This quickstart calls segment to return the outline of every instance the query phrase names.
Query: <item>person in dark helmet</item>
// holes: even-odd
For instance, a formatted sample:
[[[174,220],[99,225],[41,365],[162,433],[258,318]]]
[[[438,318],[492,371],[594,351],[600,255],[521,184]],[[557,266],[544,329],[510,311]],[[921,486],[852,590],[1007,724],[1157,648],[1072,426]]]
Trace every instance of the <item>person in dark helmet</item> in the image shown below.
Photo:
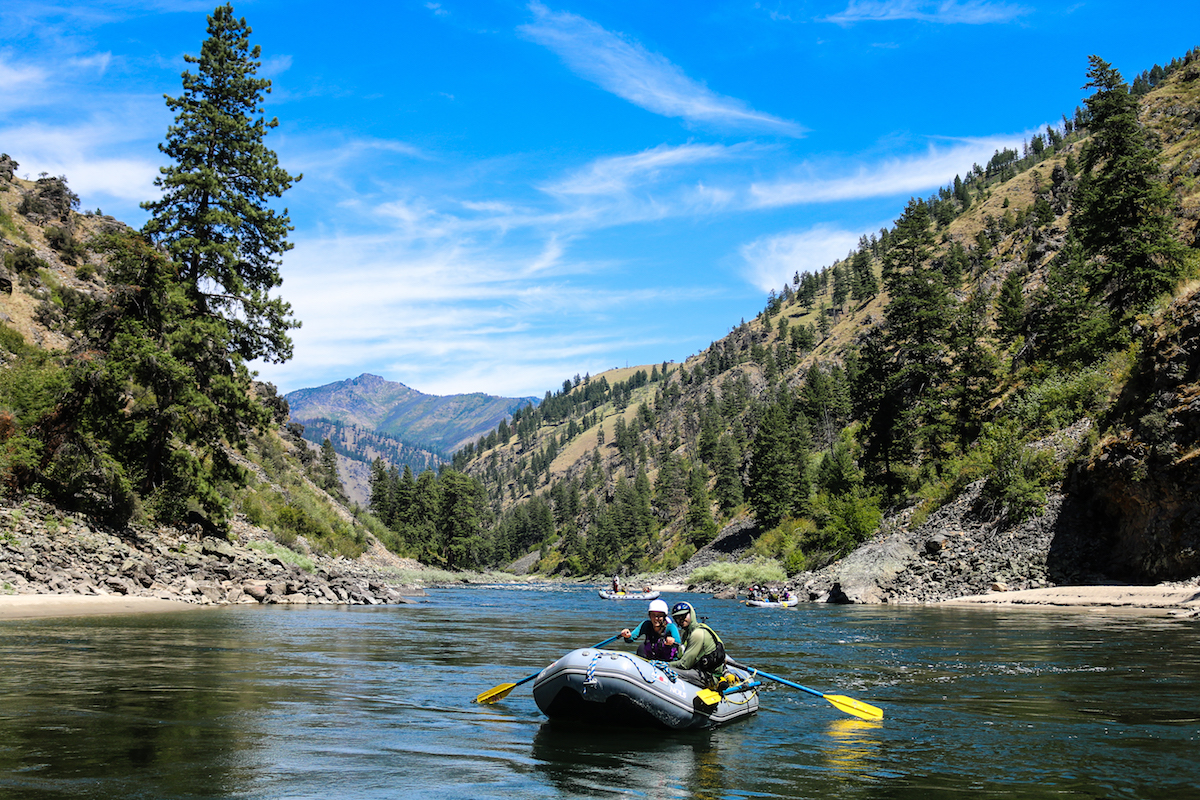
[[[671,615],[682,636],[683,650],[678,659],[667,663],[681,677],[695,685],[706,687],[715,685],[717,680],[725,671],[725,649],[722,641],[713,629],[704,623],[700,622],[693,606],[684,600],[672,606]]]
[[[649,604],[648,619],[642,621],[636,630],[624,629],[619,634],[627,641],[645,636],[645,642],[638,647],[637,655],[649,660],[668,661],[677,657],[679,652],[679,643],[681,635],[675,624],[668,619],[668,606],[663,600],[655,599]]]

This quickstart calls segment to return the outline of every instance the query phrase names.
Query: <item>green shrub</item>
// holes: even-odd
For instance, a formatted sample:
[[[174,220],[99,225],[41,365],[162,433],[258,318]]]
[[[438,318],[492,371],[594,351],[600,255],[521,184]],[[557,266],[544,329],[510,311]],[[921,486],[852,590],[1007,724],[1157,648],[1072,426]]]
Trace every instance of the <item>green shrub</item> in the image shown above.
[[[14,237],[19,237],[23,231],[14,220],[13,218],[6,210],[0,209],[0,230]]]
[[[48,264],[37,256],[34,250],[30,247],[24,246],[5,254],[4,259],[5,267],[18,274],[34,274],[40,270],[48,268]]]
[[[992,472],[982,490],[981,497],[985,512],[993,515],[1000,514],[1009,522],[1020,523],[1039,513],[1045,505],[1047,488],[1059,476],[1053,453],[1047,450],[1035,450],[1023,443],[1017,426],[1012,420],[986,424],[981,446],[988,455],[992,465]]]
[[[85,249],[82,243],[75,239],[71,233],[64,228],[55,226],[50,226],[45,229],[45,236],[50,247],[59,252],[64,262],[70,265],[74,265],[77,259],[85,255]]]
[[[702,583],[741,586],[782,581],[786,580],[786,572],[777,560],[758,557],[751,563],[719,562],[705,566],[693,571],[688,578],[689,584]]]
[[[18,331],[6,325],[0,324],[0,348],[7,352],[15,355],[19,355],[25,353],[29,347],[22,334]]]
[[[689,542],[685,542],[669,549],[664,554],[662,560],[662,567],[664,571],[670,571],[675,569],[687,562],[696,551],[695,546]]]
[[[840,554],[848,553],[871,536],[879,527],[882,521],[882,512],[880,508],[878,495],[861,492],[850,492],[831,498],[829,517],[821,531],[826,541],[826,546]]]
[[[278,558],[285,563],[297,566],[311,573],[316,566],[311,558],[295,551],[277,542],[262,540],[256,540],[248,543],[250,548]]]
[[[1111,366],[1100,366],[1067,375],[1054,374],[1021,393],[1018,398],[1007,406],[1006,412],[1030,434],[1043,433],[1067,427],[1085,416],[1095,414],[1107,405],[1113,385]]]
[[[809,558],[801,548],[798,547],[787,554],[784,564],[785,571],[789,576],[809,569]]]

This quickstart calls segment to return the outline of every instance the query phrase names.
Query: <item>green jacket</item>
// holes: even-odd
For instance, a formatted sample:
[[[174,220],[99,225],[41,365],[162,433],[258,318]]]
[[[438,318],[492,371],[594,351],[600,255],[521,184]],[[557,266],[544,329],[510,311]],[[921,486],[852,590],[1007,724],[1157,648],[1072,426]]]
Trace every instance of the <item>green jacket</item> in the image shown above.
[[[693,610],[692,620],[683,633],[683,650],[679,658],[667,664],[673,668],[686,669],[691,669],[706,656],[714,652],[720,639],[716,633],[708,626],[695,619],[696,615]],[[715,675],[720,675],[724,673],[724,665],[720,664],[710,671]]]

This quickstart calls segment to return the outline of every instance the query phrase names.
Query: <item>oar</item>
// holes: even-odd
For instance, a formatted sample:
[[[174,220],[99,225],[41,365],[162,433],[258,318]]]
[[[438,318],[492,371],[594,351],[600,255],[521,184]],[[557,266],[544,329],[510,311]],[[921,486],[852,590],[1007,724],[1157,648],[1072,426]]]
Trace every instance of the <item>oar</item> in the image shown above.
[[[478,695],[475,699],[475,703],[491,704],[503,699],[515,688],[536,678],[542,672],[540,670],[514,683],[507,683],[499,685]],[[619,634],[592,646],[592,649],[600,648],[620,638]]]
[[[846,696],[826,694],[771,674],[742,665],[727,656],[726,663],[749,672],[755,672],[760,676],[803,691],[816,696],[821,697],[843,712],[868,720],[879,720],[883,718],[882,709]]]

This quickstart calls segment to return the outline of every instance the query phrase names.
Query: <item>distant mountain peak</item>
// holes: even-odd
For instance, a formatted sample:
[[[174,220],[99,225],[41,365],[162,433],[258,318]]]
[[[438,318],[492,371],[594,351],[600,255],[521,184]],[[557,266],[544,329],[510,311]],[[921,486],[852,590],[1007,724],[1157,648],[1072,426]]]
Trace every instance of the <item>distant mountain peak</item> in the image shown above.
[[[519,408],[540,402],[536,397],[501,397],[478,392],[445,396],[425,394],[404,384],[368,372],[355,377],[313,388],[299,389],[286,395],[292,420],[301,422],[321,420],[350,425],[388,435],[405,443],[421,447],[443,456],[448,456],[466,444],[484,435]]]

